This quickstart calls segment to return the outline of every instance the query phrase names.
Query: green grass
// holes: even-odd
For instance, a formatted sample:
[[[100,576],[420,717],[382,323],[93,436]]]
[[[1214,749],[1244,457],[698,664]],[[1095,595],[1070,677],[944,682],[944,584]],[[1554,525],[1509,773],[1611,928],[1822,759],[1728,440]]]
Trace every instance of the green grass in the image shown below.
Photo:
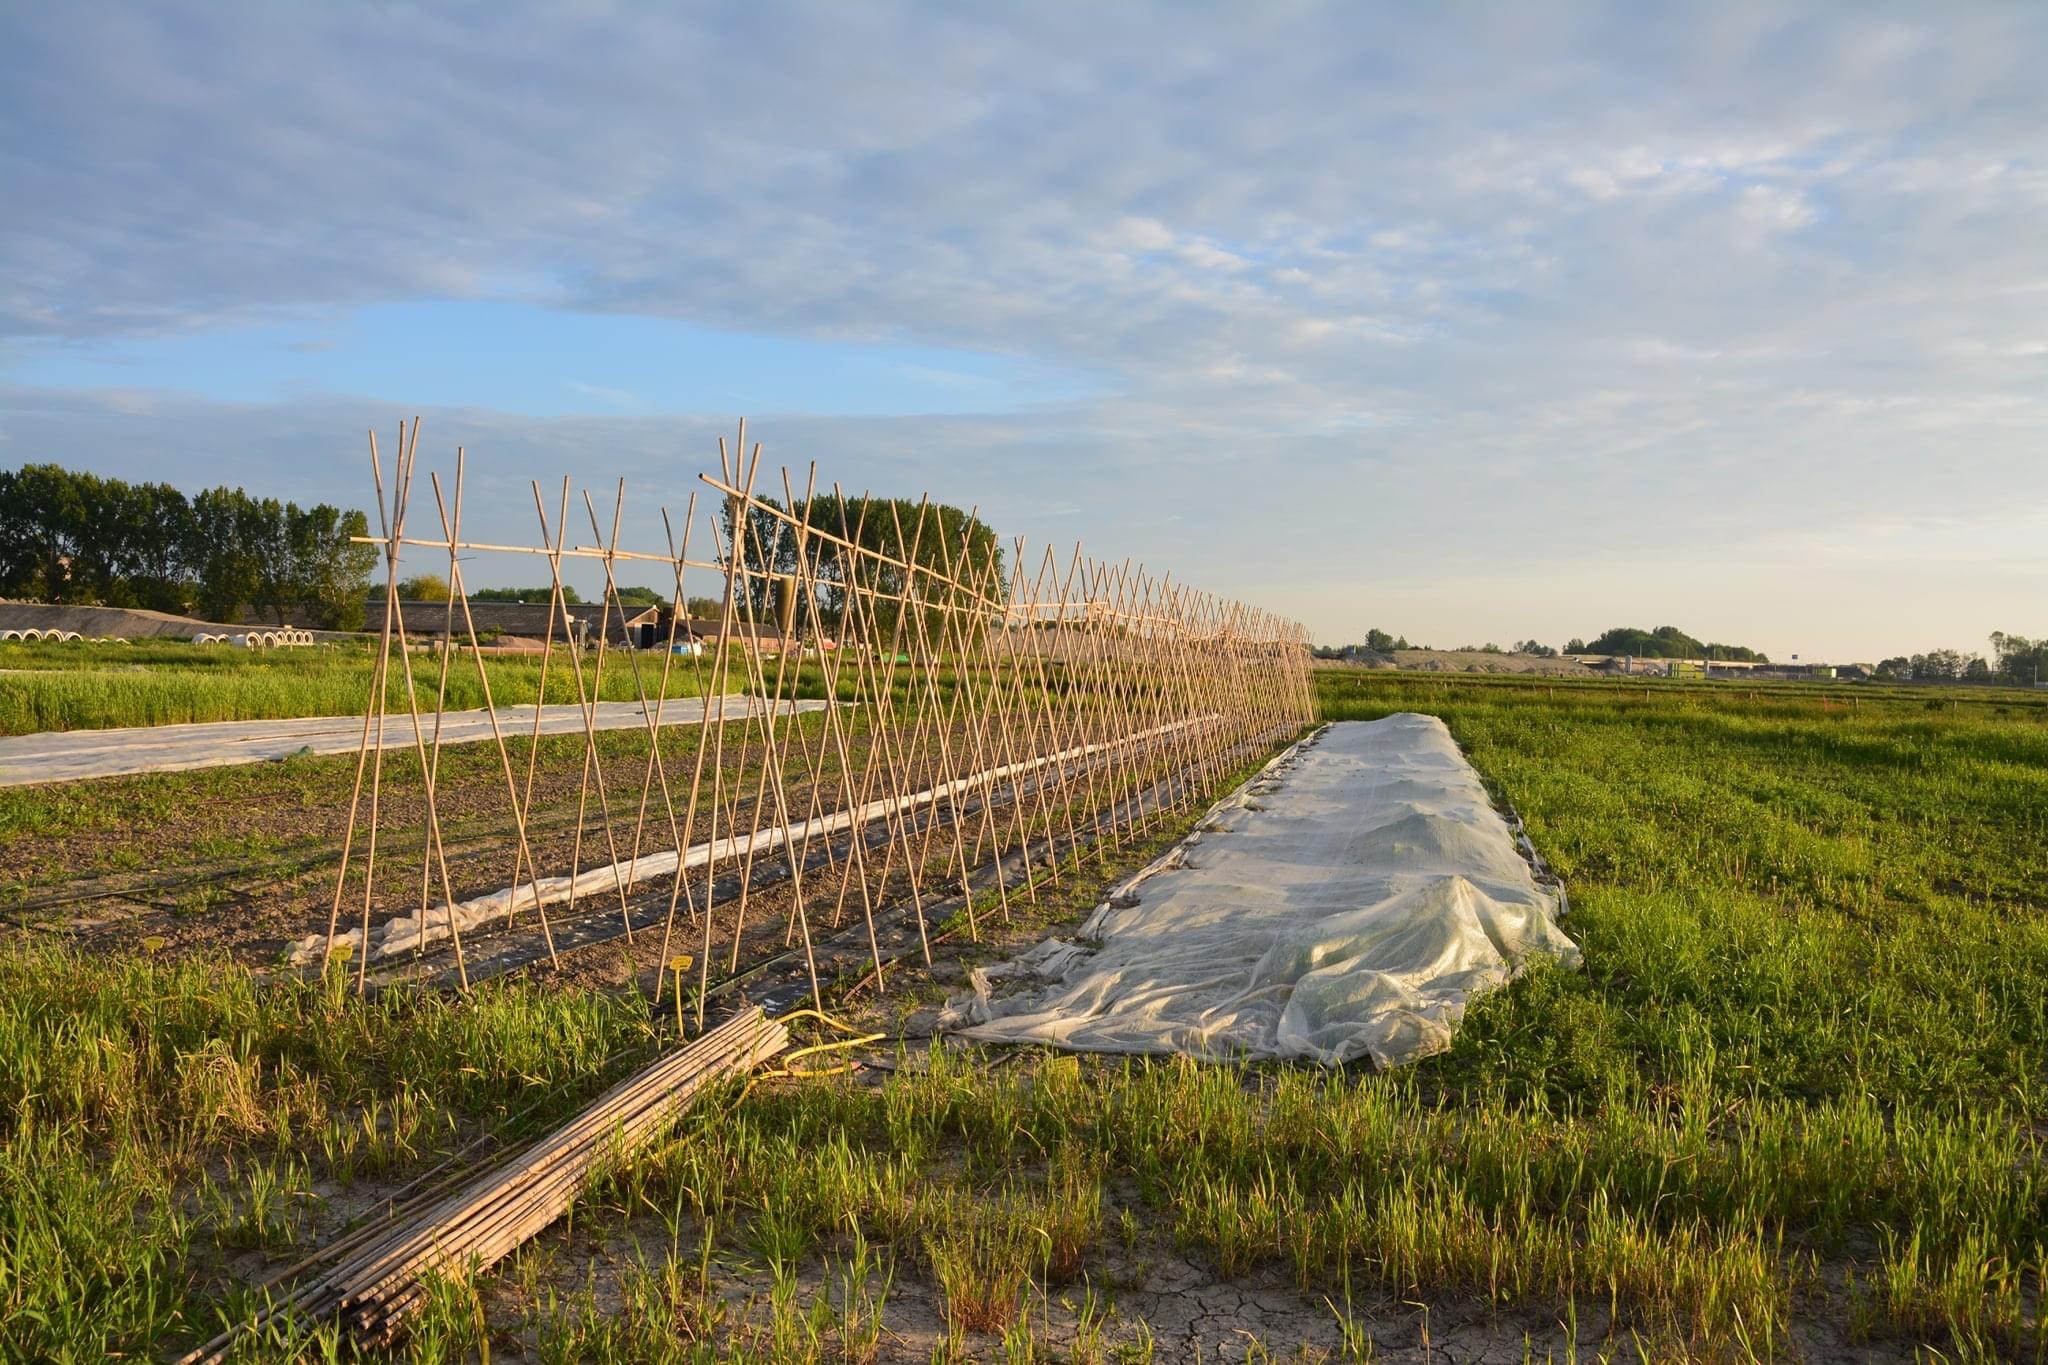
[[[616,1056],[643,1052],[650,1039],[645,1014],[598,996],[499,986],[466,1001],[396,994],[367,1003],[342,990],[294,983],[260,986],[245,972],[202,960],[175,965],[85,959],[58,949],[0,945],[0,1210],[0,1360],[95,1360],[205,1337],[218,1325],[207,1302],[224,1287],[223,1257],[248,1249],[288,1256],[308,1238],[324,1190],[414,1167],[465,1142],[480,1126],[540,1106],[528,1123],[558,1116],[623,1068]]]
[[[772,1085],[698,1105],[673,1136],[606,1176],[576,1212],[577,1243],[548,1238],[482,1284],[440,1285],[412,1350],[474,1350],[480,1311],[551,1360],[867,1359],[913,1280],[933,1305],[949,1358],[1045,1358],[1048,1334],[1074,1359],[1148,1358],[1150,1334],[1113,1305],[1162,1256],[1187,1256],[1220,1276],[1280,1276],[1362,1357],[1373,1303],[1477,1303],[1615,1323],[1605,1348],[1710,1358],[1791,1358],[1804,1322],[1886,1350],[1924,1344],[1953,1359],[2048,1356],[2040,1309],[2048,1194],[2048,709],[2030,694],[1827,689],[1455,678],[1330,670],[1317,676],[1328,716],[1439,713],[1569,884],[1584,970],[1538,969],[1472,1008],[1451,1052],[1395,1075],[1036,1057],[998,1069],[954,1052],[870,1086],[843,1079]],[[606,1058],[645,1039],[644,1007],[503,987],[464,1003],[407,996],[368,1005],[312,987],[258,987],[237,970],[82,959],[13,945],[0,953],[0,1310],[0,1356],[59,1358],[170,1348],[213,1327],[230,1255],[289,1259],[314,1231],[306,1191],[348,1180],[405,1178],[485,1121],[559,1085],[554,1114],[603,1082]],[[582,1267],[542,1271],[589,1237],[638,1245],[603,1297]],[[332,1348],[316,1332],[253,1351],[279,1360]]]
[[[1439,713],[1570,883],[1584,971],[1537,970],[1472,1009],[1451,1053],[1391,1077],[1058,1059],[991,1074],[959,1061],[867,1091],[824,1083],[699,1116],[687,1140],[621,1177],[618,1201],[691,1197],[729,1255],[744,1256],[761,1227],[802,1230],[777,1255],[832,1259],[852,1230],[927,1276],[972,1329],[993,1335],[1054,1291],[1043,1263],[1018,1276],[1019,1248],[1057,1221],[1060,1157],[1079,1151],[1102,1163],[1098,1185],[1136,1195],[1072,1227],[1133,1226],[1231,1277],[1270,1267],[1315,1301],[1352,1286],[1394,1298],[1613,1311],[1621,1334],[1668,1354],[1768,1358],[1793,1352],[1797,1322],[1815,1317],[1858,1342],[1923,1342],[1958,1357],[2040,1356],[2048,1156],[2048,714],[2031,695],[1987,693],[1930,711],[1925,693],[1871,691],[1849,704],[1818,690],[1512,682],[1334,672],[1320,677],[1326,715],[1362,719],[1407,709]],[[1114,1271],[1099,1230],[1068,1261],[1099,1278]]]
[[[1927,712],[1911,697],[1822,711],[1821,697],[1621,686],[1553,692],[1542,684],[1449,686],[1391,675],[1322,675],[1325,714],[1365,719],[1403,708],[1440,713],[1486,778],[1521,809],[1537,845],[1572,889],[1571,931],[1586,950],[1582,975],[1537,977],[1478,1013],[1446,1071],[1462,1084],[1493,1076],[1566,1107],[1589,1108],[1630,1077],[1670,1085],[1707,1054],[1730,1087],[1794,1101],[1865,1096],[1881,1104],[1997,1108],[2039,1122],[2048,1109],[2048,707]]]
[[[362,715],[370,697],[376,648],[368,644],[326,644],[304,648],[251,651],[234,647],[163,643],[115,649],[78,643],[0,643],[0,735],[219,721]],[[608,649],[597,699],[632,702],[660,690],[662,654]],[[492,701],[499,707],[532,704],[541,689],[541,658],[538,654],[485,655]],[[785,699],[824,697],[823,673],[816,659],[781,665],[771,657],[763,662],[766,685]],[[959,682],[950,664],[938,673],[932,693],[907,665],[895,668],[889,690],[899,708],[949,702]],[[459,646],[446,678],[447,710],[482,708],[485,690],[474,659]],[[667,697],[699,696],[715,675],[712,658],[677,656],[669,668]],[[431,714],[441,685],[438,651],[416,648],[411,657],[414,693],[423,712]],[[577,680],[567,652],[558,651],[547,671],[545,702],[562,705],[578,701]],[[402,717],[409,713],[403,663],[394,655],[386,682],[386,707]],[[733,650],[727,690],[753,692],[745,652]],[[855,700],[856,669],[846,665],[838,682],[841,700]],[[594,650],[582,655],[584,696],[596,681]],[[1033,689],[1014,673],[1005,673],[1003,686],[1029,693]]]
[[[330,644],[305,648],[252,651],[227,646],[145,645],[112,652],[105,645],[0,643],[0,735],[213,721],[361,715],[369,699],[375,652],[372,646]],[[655,694],[659,683],[662,655],[607,651],[599,699],[624,702]],[[492,699],[499,706],[531,704],[540,691],[540,655],[486,655]],[[448,709],[481,708],[484,690],[474,659],[458,651],[446,680]],[[669,671],[668,697],[696,696],[711,673],[710,661],[678,657]],[[439,653],[417,649],[412,656],[414,686],[422,708],[431,713],[439,683]],[[550,705],[577,701],[576,679],[563,652],[548,667],[546,700]],[[403,716],[408,711],[402,663],[394,656],[387,684],[387,705]],[[815,664],[790,672],[796,695],[821,695]],[[594,650],[582,658],[584,688],[593,685]],[[745,668],[734,663],[734,689],[744,691]]]
[[[2048,1206],[2038,1141],[2014,1127],[1926,1108],[1886,1112],[1866,1099],[1797,1107],[1763,1100],[1735,1113],[1705,1067],[1674,1094],[1646,1084],[1583,1117],[1513,1100],[1502,1089],[1443,1093],[1425,1071],[1369,1080],[1288,1070],[1252,1074],[1182,1062],[1100,1063],[1067,1058],[989,1075],[973,1057],[954,1057],[874,1091],[820,1084],[755,1100],[743,1110],[704,1106],[678,1142],[618,1173],[598,1198],[613,1207],[684,1207],[736,1256],[780,1269],[812,1257],[828,1263],[855,1244],[886,1247],[937,1285],[949,1324],[965,1334],[997,1334],[1077,1272],[1114,1278],[1101,1209],[1108,1182],[1136,1189],[1125,1209],[1227,1278],[1272,1266],[1312,1301],[1344,1284],[1402,1299],[1476,1298],[1502,1306],[1614,1308],[1625,1328],[1673,1353],[1736,1357],[1785,1353],[1798,1306],[1830,1293],[1873,1334],[1898,1332],[1982,1350],[2035,1351],[2044,1345],[2026,1304],[2040,1283],[2039,1231]],[[1868,1257],[1861,1291],[1849,1279],[1857,1250]]]

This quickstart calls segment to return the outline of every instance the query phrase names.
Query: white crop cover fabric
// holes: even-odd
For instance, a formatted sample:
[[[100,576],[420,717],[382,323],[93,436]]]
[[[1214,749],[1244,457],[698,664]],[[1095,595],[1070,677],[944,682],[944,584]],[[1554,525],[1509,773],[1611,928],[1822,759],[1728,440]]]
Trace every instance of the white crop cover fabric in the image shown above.
[[[1382,1066],[1400,1065],[1446,1049],[1470,998],[1504,983],[1538,955],[1577,965],[1579,950],[1556,924],[1564,909],[1562,891],[1540,880],[1441,720],[1401,713],[1377,721],[1336,723],[1286,752],[1209,814],[1189,838],[1117,890],[1081,929],[1097,947],[1049,940],[1013,962],[973,973],[974,992],[950,1003],[940,1025],[981,1041],[1039,1042],[1082,1051],[1188,1054],[1213,1059],[1309,1059],[1333,1066],[1367,1058]],[[1020,988],[997,997],[991,983],[1007,977]]]

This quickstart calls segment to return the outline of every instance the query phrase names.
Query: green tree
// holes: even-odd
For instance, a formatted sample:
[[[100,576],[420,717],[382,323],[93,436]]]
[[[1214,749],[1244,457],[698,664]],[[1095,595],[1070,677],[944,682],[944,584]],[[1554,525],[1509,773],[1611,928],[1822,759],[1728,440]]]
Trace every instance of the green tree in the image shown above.
[[[2031,686],[2048,679],[2048,637],[2035,639],[2005,632],[1994,632],[1990,637],[1999,678],[2015,684]]]
[[[10,595],[41,597],[50,601],[69,601],[70,567],[86,514],[75,475],[55,464],[24,465],[0,491],[0,530],[4,530],[6,583]]]
[[[242,546],[254,561],[254,590],[248,600],[259,614],[268,613],[281,623],[283,608],[294,600],[293,566],[286,506],[273,498],[259,499],[245,496],[241,505],[238,523]]]
[[[121,513],[123,526],[117,566],[123,582],[125,603],[168,612],[183,612],[190,606],[192,587],[188,559],[195,533],[191,505],[182,491],[162,482],[128,486]]]
[[[436,574],[424,573],[401,580],[398,585],[398,594],[401,601],[439,602],[449,602],[451,592],[448,580]]]
[[[1767,663],[1766,655],[1747,647],[1703,642],[1673,626],[1665,625],[1651,632],[1627,626],[1610,629],[1579,651],[1567,650],[1573,652],[1648,658],[1686,658]]]
[[[504,587],[475,590],[469,593],[469,599],[473,602],[491,602],[545,604],[551,601],[552,588],[548,586],[519,588]],[[582,600],[574,587],[565,583],[562,587],[563,599],[569,605],[581,604]]]
[[[934,643],[948,605],[965,594],[947,583],[984,584],[998,599],[1006,594],[1001,546],[993,527],[955,506],[909,500],[820,495],[796,511],[811,527],[874,552],[877,557],[860,557],[858,564],[836,541],[825,536],[806,537],[804,574],[818,587],[818,613],[827,629],[838,631],[846,605],[848,573],[858,573],[862,590],[883,594],[865,628],[884,637],[895,629],[896,606],[886,599],[907,593],[910,575],[896,565],[908,563],[931,572],[916,575],[916,597],[932,605],[923,629]],[[743,529],[742,558],[750,571],[745,580],[755,621],[773,619],[773,576],[798,572],[795,528],[772,510],[780,505],[769,500],[752,510]],[[730,544],[734,529],[734,507],[730,499],[720,510],[721,523]],[[807,609],[799,612],[799,621],[808,626]]]
[[[1380,653],[1389,653],[1396,650],[1404,650],[1412,647],[1405,638],[1397,637],[1377,628],[1371,628],[1366,634],[1364,645],[1366,649]]]
[[[1918,681],[1948,681],[1961,678],[1967,663],[1959,651],[1951,649],[1939,649],[1912,656],[1910,662],[1912,677]]]
[[[192,500],[192,544],[186,556],[197,580],[197,603],[203,615],[215,621],[234,622],[244,604],[254,602],[260,590],[261,566],[256,554],[243,538],[255,518],[247,506],[251,500],[241,490],[222,487],[202,491]]]
[[[128,529],[125,523],[127,485],[117,480],[106,480],[90,473],[66,471],[70,483],[69,520],[65,537],[68,551],[66,601],[115,605],[117,545]]]
[[[302,510],[294,504],[286,505],[287,541],[292,600],[316,627],[331,630],[359,630],[365,625],[365,603],[370,575],[379,556],[376,546],[354,543],[351,537],[368,535],[367,519],[361,510],[342,511],[326,503]]]

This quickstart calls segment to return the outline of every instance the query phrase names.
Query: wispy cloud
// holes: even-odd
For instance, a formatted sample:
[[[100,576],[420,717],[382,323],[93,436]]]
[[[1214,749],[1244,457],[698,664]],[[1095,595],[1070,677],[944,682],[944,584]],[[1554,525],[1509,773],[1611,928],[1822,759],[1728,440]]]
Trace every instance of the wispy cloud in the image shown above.
[[[625,412],[640,412],[648,410],[651,405],[643,396],[619,388],[577,380],[564,380],[563,387],[573,393],[593,400],[605,406]]]

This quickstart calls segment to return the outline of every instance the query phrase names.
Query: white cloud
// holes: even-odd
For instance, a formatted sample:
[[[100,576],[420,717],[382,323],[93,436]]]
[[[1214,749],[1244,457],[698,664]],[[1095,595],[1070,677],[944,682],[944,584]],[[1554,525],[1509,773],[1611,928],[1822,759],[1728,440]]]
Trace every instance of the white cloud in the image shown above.
[[[1206,241],[1196,240],[1183,245],[1179,250],[1180,257],[1200,269],[1236,272],[1248,269],[1252,263],[1244,257]]]
[[[626,412],[647,410],[650,406],[644,396],[617,387],[572,379],[563,381],[563,387],[570,391],[597,401],[611,408]]]
[[[1806,226],[1816,221],[1818,213],[1802,193],[1767,185],[1751,185],[1741,192],[1741,215],[1754,226],[1771,230],[1790,230]]]

